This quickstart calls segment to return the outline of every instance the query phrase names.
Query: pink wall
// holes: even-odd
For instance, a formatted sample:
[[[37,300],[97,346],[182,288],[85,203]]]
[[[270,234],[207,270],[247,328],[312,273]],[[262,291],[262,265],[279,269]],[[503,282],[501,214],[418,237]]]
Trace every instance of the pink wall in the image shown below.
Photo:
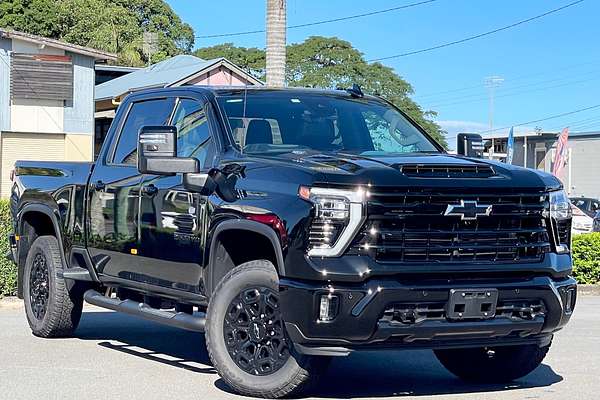
[[[223,66],[221,66],[208,72],[187,83],[193,85],[224,86],[232,85],[235,86],[252,85],[253,83]]]

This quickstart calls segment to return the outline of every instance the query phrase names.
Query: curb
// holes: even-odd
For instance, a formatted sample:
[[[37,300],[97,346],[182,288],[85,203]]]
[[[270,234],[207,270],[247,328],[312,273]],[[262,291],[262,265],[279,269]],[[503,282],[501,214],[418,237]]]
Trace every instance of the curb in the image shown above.
[[[578,295],[589,296],[600,296],[600,284],[578,284],[577,293]]]
[[[15,296],[11,296],[7,297],[1,297],[0,300],[0,309],[17,309],[23,306],[23,300],[18,298]]]

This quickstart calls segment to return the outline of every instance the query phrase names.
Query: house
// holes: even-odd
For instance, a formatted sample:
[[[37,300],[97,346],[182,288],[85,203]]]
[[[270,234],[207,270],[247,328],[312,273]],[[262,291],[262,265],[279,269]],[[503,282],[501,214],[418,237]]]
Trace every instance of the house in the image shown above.
[[[98,154],[99,150],[114,116],[119,103],[129,93],[143,89],[173,87],[187,85],[199,85],[218,86],[231,85],[235,86],[246,85],[264,85],[262,82],[231,62],[224,58],[218,58],[210,60],[204,60],[191,55],[178,55],[148,67],[134,71],[96,86],[95,99],[95,115],[96,131],[95,154]]]
[[[77,161],[89,161],[93,159],[94,105],[95,62],[116,61],[115,55],[92,49],[38,36],[0,28],[0,195],[5,198],[10,194],[11,184],[9,176],[16,160]]]
[[[95,69],[95,84],[96,86],[101,84],[128,74],[136,71],[142,68],[137,67],[131,67],[114,65],[100,64],[96,64]]]
[[[600,132],[595,131],[591,132],[569,132],[567,163],[560,178],[570,197],[586,196],[600,199]],[[520,134],[515,134],[514,139],[513,164],[541,170],[551,173],[555,156],[556,142],[560,132],[529,132]],[[485,137],[487,152],[484,153],[484,157],[505,161],[506,157],[507,135],[489,135]]]

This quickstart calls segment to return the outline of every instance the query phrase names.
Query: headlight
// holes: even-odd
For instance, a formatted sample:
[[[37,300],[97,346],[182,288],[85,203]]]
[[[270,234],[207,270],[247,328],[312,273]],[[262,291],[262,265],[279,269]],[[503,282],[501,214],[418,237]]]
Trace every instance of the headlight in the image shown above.
[[[558,191],[550,192],[550,216],[558,221],[572,218],[572,213],[570,200],[564,190],[560,190]]]
[[[557,253],[568,253],[571,246],[571,233],[572,213],[571,204],[564,190],[550,192],[549,197],[549,215]]]
[[[342,255],[360,228],[365,218],[363,210],[364,191],[360,189],[355,191],[329,188],[311,188],[301,187],[299,193],[301,197],[312,202],[315,206],[315,216],[309,232],[309,256],[334,257]]]

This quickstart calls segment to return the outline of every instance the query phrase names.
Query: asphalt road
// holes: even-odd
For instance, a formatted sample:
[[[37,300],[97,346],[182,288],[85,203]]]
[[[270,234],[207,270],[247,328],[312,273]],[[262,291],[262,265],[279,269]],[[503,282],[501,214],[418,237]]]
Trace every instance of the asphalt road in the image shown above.
[[[102,399],[194,399],[198,400],[240,398],[231,393],[210,364],[204,345],[204,335],[179,330],[91,307],[87,308],[75,338],[46,340],[32,337],[20,303],[0,302],[0,399]],[[570,325],[556,336],[553,346],[543,365],[526,377],[510,385],[476,385],[463,383],[445,371],[429,351],[363,353],[335,360],[314,394],[319,398],[344,398],[493,399],[598,399],[600,395],[600,296],[581,296]]]

